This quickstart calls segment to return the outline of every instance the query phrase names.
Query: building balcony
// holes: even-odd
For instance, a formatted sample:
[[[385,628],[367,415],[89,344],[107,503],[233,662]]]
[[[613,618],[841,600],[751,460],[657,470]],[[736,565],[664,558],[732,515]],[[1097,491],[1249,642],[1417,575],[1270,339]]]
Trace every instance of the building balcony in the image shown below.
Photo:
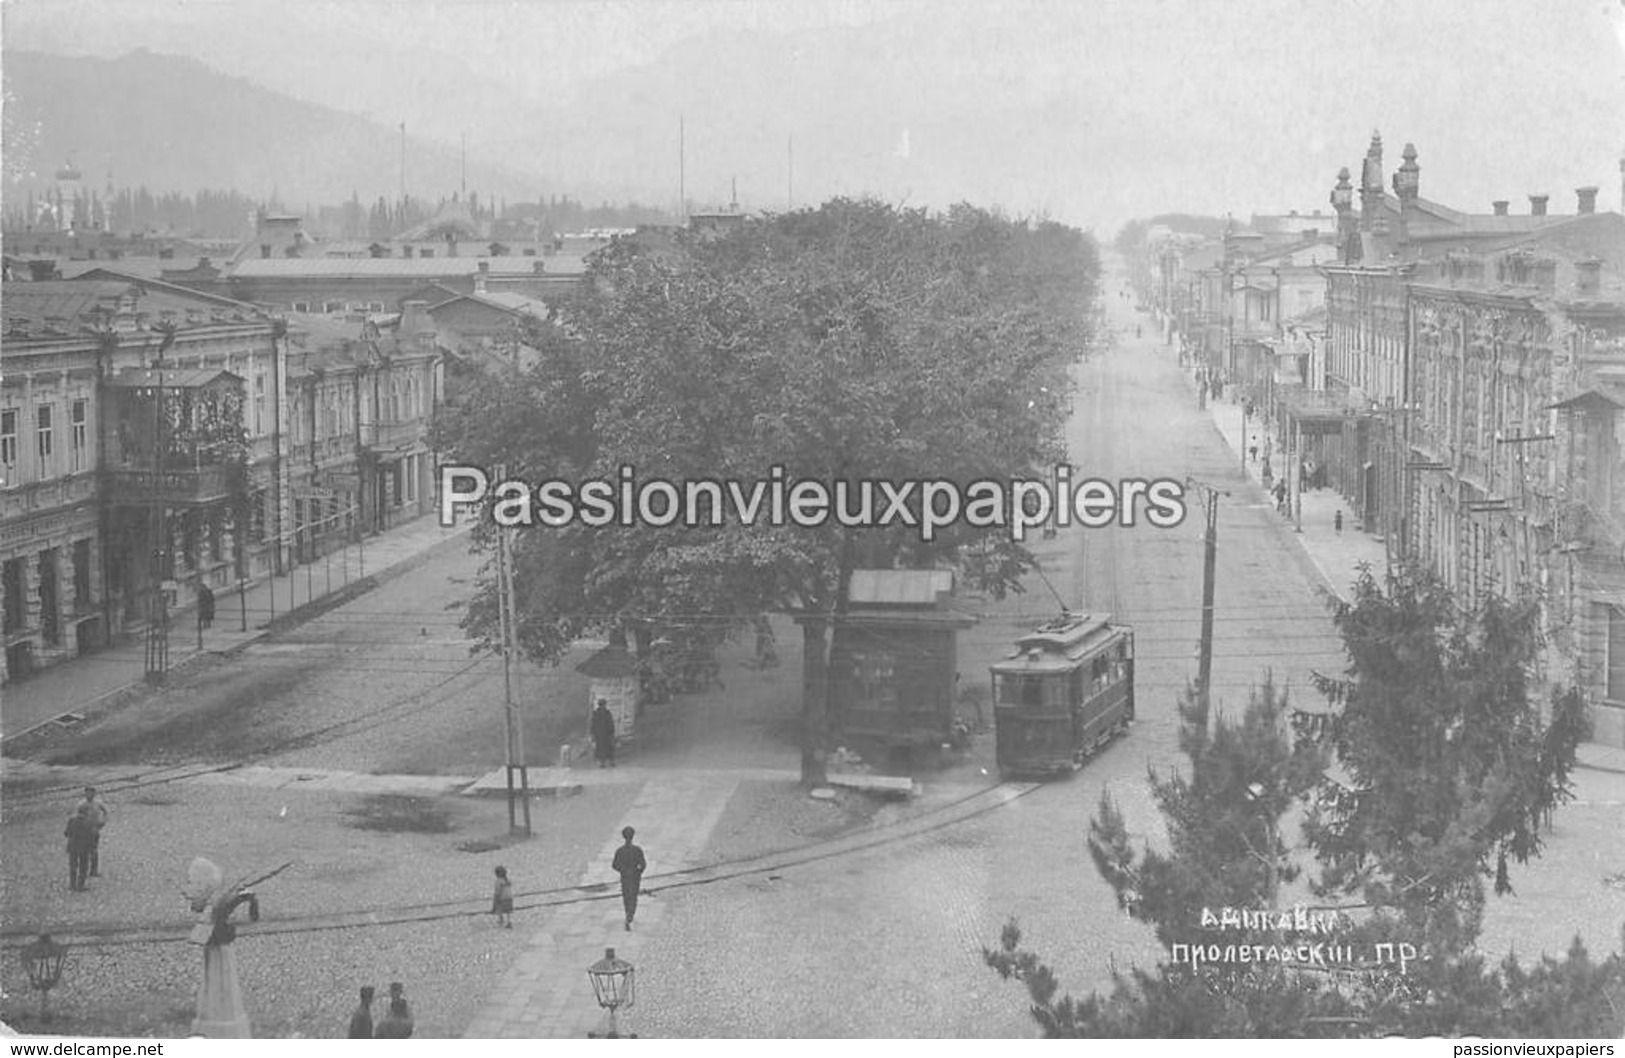
[[[375,450],[389,451],[409,447],[421,439],[424,424],[421,420],[413,419],[393,422],[376,422],[362,425],[360,432],[362,445]]]
[[[1595,548],[1611,551],[1625,542],[1625,531],[1617,521],[1584,501],[1571,501],[1554,504],[1554,534],[1559,550],[1580,550]]]
[[[197,467],[184,467],[160,473],[152,469],[123,467],[110,470],[107,479],[107,500],[114,505],[135,507],[166,506],[199,506],[223,502],[230,497],[230,476],[228,467],[216,464]]]

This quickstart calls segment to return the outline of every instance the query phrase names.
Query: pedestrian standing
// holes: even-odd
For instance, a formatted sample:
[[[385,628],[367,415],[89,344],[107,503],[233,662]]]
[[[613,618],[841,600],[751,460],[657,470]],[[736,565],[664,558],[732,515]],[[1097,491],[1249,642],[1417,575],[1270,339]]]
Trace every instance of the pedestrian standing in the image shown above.
[[[403,1039],[411,1037],[414,1029],[414,1023],[408,1003],[404,996],[404,986],[399,982],[392,982],[389,987],[390,991],[390,999],[386,1014],[378,1020],[374,1032],[374,1038],[383,1039]]]
[[[99,844],[102,831],[106,824],[108,817],[107,805],[97,797],[96,787],[87,785],[84,789],[84,797],[80,804],[86,809],[92,830],[88,875],[93,877],[99,876]]]
[[[371,1009],[375,991],[372,985],[360,987],[360,1004],[352,1015],[349,1023],[348,1038],[371,1039],[374,1035],[374,1024]]]
[[[644,851],[633,843],[635,828],[626,825],[621,832],[625,843],[615,853],[611,867],[619,874],[625,913],[625,931],[631,931],[634,920],[641,886],[641,878],[647,867]]]
[[[88,808],[82,803],[77,805],[68,820],[64,833],[67,840],[71,891],[84,891],[87,886],[86,880],[94,841],[94,830]]]
[[[505,866],[496,866],[495,871],[495,880],[491,913],[497,917],[498,924],[505,928],[511,928],[511,915],[513,908],[513,889]]]
[[[600,698],[591,716],[591,734],[599,767],[613,767],[615,751],[615,720],[608,707],[607,700]]]
[[[215,615],[215,596],[211,589],[205,584],[200,583],[198,587],[198,619],[201,628],[205,630],[211,628]]]
[[[1334,531],[1339,534],[1342,532],[1343,524],[1343,513],[1339,508],[1334,515]]]
[[[1257,462],[1258,458],[1258,436],[1255,434],[1251,436],[1249,447],[1250,461]]]

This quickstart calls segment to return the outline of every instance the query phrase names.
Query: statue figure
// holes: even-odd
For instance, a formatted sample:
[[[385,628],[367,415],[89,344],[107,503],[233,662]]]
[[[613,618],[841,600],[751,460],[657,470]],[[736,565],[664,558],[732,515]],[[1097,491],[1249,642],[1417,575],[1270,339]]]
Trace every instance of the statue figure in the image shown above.
[[[232,946],[237,928],[230,920],[237,907],[247,904],[250,922],[258,922],[259,901],[251,887],[281,872],[288,864],[251,880],[246,877],[230,885],[224,884],[221,869],[209,860],[199,857],[193,860],[188,871],[188,884],[183,893],[198,918],[188,940],[203,947],[203,971],[198,993],[196,1016],[190,1034],[208,1038],[250,1038],[251,1031],[241,992]]]

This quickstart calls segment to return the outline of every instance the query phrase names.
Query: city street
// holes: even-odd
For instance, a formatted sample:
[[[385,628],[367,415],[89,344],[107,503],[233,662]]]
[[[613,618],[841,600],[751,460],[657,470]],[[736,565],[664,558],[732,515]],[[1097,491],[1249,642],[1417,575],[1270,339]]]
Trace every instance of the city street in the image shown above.
[[[1060,603],[1115,615],[1136,629],[1138,723],[1074,775],[935,822],[930,814],[995,784],[989,733],[955,769],[919,774],[926,797],[902,805],[821,807],[793,785],[800,639],[780,628],[781,668],[748,672],[738,643],[722,651],[729,688],[649,710],[625,768],[585,775],[580,796],[537,801],[538,840],[512,847],[500,835],[500,803],[441,798],[425,802],[448,820],[443,836],[356,832],[355,813],[385,802],[356,796],[366,777],[441,776],[453,787],[501,764],[501,661],[471,654],[456,621],[478,565],[461,545],[441,547],[414,568],[326,614],[190,671],[164,692],[93,725],[50,757],[81,768],[253,762],[256,768],[118,795],[111,875],[76,902],[57,883],[56,802],[13,803],[5,815],[7,857],[7,922],[51,924],[58,931],[180,921],[167,879],[193,851],[254,864],[296,856],[277,903],[296,931],[320,915],[445,906],[420,928],[349,918],[354,933],[320,961],[343,981],[478,958],[478,975],[414,983],[425,1002],[420,1035],[570,1035],[598,1023],[580,968],[609,938],[639,965],[639,1002],[625,1024],[645,1036],[1005,1036],[1031,1033],[1024,993],[983,966],[981,952],[1012,916],[1074,994],[1108,986],[1112,969],[1152,965],[1160,956],[1149,931],[1123,914],[1089,859],[1084,837],[1103,792],[1117,800],[1135,835],[1162,840],[1145,770],[1176,766],[1176,698],[1195,673],[1202,571],[1201,508],[1194,492],[1184,525],[1062,529],[1054,539],[1030,541],[1045,573],[1008,600],[962,599],[981,621],[960,636],[961,675],[980,683],[1017,634],[1054,615]],[[1214,686],[1218,708],[1240,711],[1251,687],[1270,673],[1305,708],[1318,704],[1308,678],[1342,663],[1313,562],[1214,426],[1232,407],[1198,408],[1189,380],[1109,277],[1105,304],[1113,347],[1080,365],[1068,443],[1075,479],[1193,478],[1219,490]],[[1521,897],[1493,903],[1483,940],[1488,953],[1558,951],[1579,931],[1595,952],[1611,949],[1625,906],[1625,865],[1615,853],[1625,774],[1586,770],[1577,776],[1578,803],[1561,810],[1544,860],[1514,873]],[[623,940],[612,907],[577,894],[564,906],[521,906],[517,931],[497,944],[481,939],[477,892],[493,862],[508,862],[528,893],[542,886],[588,895],[604,882],[615,832],[636,824],[654,863],[639,931]],[[346,996],[302,988],[281,971],[297,953],[298,935],[255,941],[247,973],[262,1031],[337,1033]],[[529,761],[550,764],[584,721],[586,685],[573,666],[596,647],[584,642],[559,668],[518,667]],[[170,1018],[184,1013],[187,969],[137,949],[81,955],[80,994],[131,970],[177,977]],[[811,854],[753,871],[750,856],[797,845]],[[856,824],[874,840],[828,844]],[[304,829],[286,837],[289,807]]]
[[[777,872],[777,877],[669,893],[659,933],[647,939],[641,958],[638,1030],[654,1036],[1005,1036],[1031,1033],[1023,988],[999,981],[980,959],[1011,916],[1073,994],[1108,986],[1112,968],[1150,967],[1159,955],[1149,930],[1121,913],[1086,853],[1087,826],[1104,789],[1122,806],[1132,831],[1160,839],[1145,780],[1147,765],[1163,769],[1176,759],[1176,695],[1194,674],[1201,587],[1200,508],[1179,529],[1120,528],[1094,533],[1074,528],[1037,545],[1050,581],[1075,606],[1080,585],[1088,609],[1114,612],[1136,627],[1138,721],[1131,733],[1070,778],[1046,785],[999,812],[852,857]],[[1072,462],[1089,475],[1110,479],[1190,475],[1231,493],[1220,500],[1214,688],[1219,708],[1242,709],[1249,688],[1269,672],[1306,707],[1318,702],[1307,681],[1311,671],[1336,671],[1342,659],[1308,559],[1256,484],[1248,484],[1174,362],[1173,350],[1132,335],[1134,323],[1153,328],[1108,286],[1107,315],[1118,334],[1118,349],[1083,366],[1070,436]],[[1585,770],[1576,777],[1579,802],[1561,810],[1544,860],[1513,872],[1522,897],[1493,903],[1482,944],[1489,954],[1561,952],[1578,932],[1594,953],[1616,949],[1625,904],[1617,830],[1625,804],[1625,775]],[[1041,582],[1003,606],[987,602],[983,623],[962,636],[961,664],[967,678],[995,657],[1011,636],[1054,612]]]

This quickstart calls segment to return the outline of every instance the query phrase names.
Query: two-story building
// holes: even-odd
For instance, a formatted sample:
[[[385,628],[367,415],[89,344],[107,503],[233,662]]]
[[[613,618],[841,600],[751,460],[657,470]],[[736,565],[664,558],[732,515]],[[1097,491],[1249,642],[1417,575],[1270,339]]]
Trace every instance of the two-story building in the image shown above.
[[[276,564],[266,510],[251,506],[255,494],[269,494],[275,478],[274,380],[279,374],[279,350],[272,321],[245,305],[160,283],[94,280],[7,283],[4,290],[3,389],[0,393],[0,458],[6,481],[0,492],[0,559],[4,564],[7,679],[103,644],[148,622],[161,593],[167,603],[203,583],[222,586]]]

